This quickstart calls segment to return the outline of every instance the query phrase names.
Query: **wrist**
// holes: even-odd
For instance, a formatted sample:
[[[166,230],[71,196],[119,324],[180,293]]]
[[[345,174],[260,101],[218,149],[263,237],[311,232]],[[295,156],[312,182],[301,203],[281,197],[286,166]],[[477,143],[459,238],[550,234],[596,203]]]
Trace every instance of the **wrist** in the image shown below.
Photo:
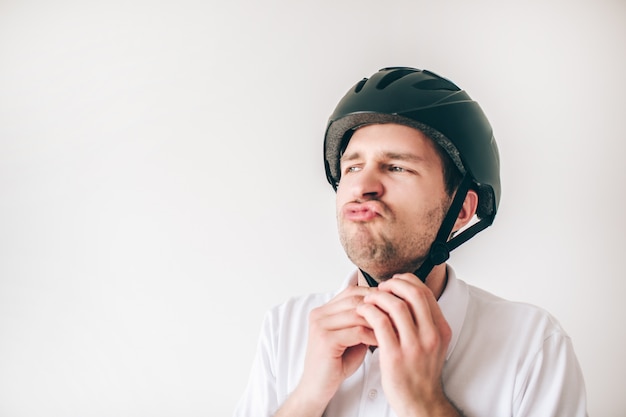
[[[423,401],[414,404],[406,408],[404,413],[398,413],[399,416],[408,417],[463,417],[463,415],[453,403],[443,393],[439,396],[431,401]]]

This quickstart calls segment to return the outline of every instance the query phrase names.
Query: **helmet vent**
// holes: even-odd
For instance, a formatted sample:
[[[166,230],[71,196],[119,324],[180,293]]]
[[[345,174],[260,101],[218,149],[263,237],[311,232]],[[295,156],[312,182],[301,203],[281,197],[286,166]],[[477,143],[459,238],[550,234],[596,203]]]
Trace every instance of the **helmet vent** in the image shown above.
[[[355,93],[359,93],[361,91],[365,84],[368,80],[368,78],[364,78],[360,81],[359,81],[355,87]]]
[[[418,82],[412,85],[414,87],[423,90],[439,90],[460,91],[460,88],[451,82],[445,79],[441,78],[434,79],[429,79]]]
[[[381,90],[385,88],[394,82],[408,75],[416,72],[416,69],[397,69],[385,75],[379,82],[376,86],[377,89]]]

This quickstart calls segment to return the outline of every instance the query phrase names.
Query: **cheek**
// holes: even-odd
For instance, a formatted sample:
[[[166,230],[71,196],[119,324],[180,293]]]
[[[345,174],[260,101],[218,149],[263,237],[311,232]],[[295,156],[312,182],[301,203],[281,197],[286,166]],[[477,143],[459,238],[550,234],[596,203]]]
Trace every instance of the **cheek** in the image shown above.
[[[336,191],[336,203],[337,211],[344,204],[348,202],[349,202],[348,193],[347,194],[345,183],[340,183]]]
[[[397,221],[401,226],[411,230],[418,229],[430,228],[431,225],[438,226],[437,222],[440,222],[442,209],[438,199],[434,199],[430,195],[406,193],[398,196],[394,203],[389,205],[396,218]]]
[[[336,196],[335,203],[335,208],[336,216],[338,220],[341,218],[341,211],[346,202],[343,196],[338,191]]]

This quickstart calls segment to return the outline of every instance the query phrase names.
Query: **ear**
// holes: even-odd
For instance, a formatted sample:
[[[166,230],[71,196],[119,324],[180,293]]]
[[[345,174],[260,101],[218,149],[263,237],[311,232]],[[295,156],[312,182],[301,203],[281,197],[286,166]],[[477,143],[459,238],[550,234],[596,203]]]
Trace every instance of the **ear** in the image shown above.
[[[453,231],[456,232],[464,227],[471,221],[475,214],[477,209],[478,203],[478,196],[476,191],[470,189],[467,193],[463,204],[459,214],[453,228]]]

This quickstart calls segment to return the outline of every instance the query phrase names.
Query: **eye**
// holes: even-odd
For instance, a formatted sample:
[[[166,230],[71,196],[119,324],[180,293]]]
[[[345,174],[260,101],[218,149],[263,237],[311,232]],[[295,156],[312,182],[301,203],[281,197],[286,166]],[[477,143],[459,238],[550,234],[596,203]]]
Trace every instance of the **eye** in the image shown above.
[[[393,165],[388,167],[389,171],[393,172],[397,172],[401,173],[402,172],[406,172],[407,170],[405,168],[398,166]]]
[[[360,171],[362,168],[363,167],[356,165],[352,165],[354,166],[349,166],[344,169],[344,173],[352,173]]]

